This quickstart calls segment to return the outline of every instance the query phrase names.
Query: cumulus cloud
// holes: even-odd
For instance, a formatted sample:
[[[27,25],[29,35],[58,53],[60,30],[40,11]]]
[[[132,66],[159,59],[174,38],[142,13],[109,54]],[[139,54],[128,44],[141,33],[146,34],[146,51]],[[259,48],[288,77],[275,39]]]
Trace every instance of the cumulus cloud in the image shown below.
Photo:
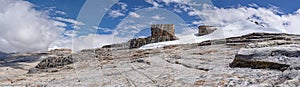
[[[159,15],[152,16],[153,19],[160,20],[165,18]]]
[[[298,19],[300,19],[300,15],[298,11],[293,14],[278,15],[281,14],[281,13],[273,7],[272,8],[254,7],[247,7],[229,8],[227,9],[223,8],[219,8],[211,6],[205,6],[205,9],[201,10],[195,10],[188,13],[191,16],[195,16],[201,18],[202,20],[192,22],[195,24],[203,24],[216,26],[221,27],[224,31],[228,31],[227,34],[236,34],[244,32],[245,35],[245,33],[258,32],[274,32],[293,33],[300,33],[300,29],[297,29],[298,25],[300,22]],[[233,32],[234,33],[229,33],[229,32]]]
[[[63,35],[71,37],[73,37],[77,36],[77,31],[73,30],[68,30],[64,31]]]
[[[146,0],[144,1],[152,5],[153,5],[154,8],[157,8],[163,6],[159,4],[155,1],[153,0]]]
[[[56,14],[65,15],[67,15],[67,13],[62,11],[56,10],[58,11],[55,11]]]
[[[171,3],[184,4],[188,4],[192,1],[190,0],[160,0],[158,1],[163,2],[168,5]]]
[[[182,13],[181,9],[173,9],[172,11],[179,13]]]
[[[130,12],[129,15],[134,18],[140,18],[142,17],[138,14],[134,12]]]
[[[0,0],[0,51],[11,52],[23,52],[34,51],[47,50],[48,46],[55,40],[59,37],[64,30],[63,26],[67,26],[66,25],[60,22],[52,20],[46,13],[48,12],[46,12],[38,11],[33,8],[33,4],[30,3],[26,1],[20,0]]]
[[[120,10],[113,10],[109,12],[109,16],[115,18],[123,16],[125,16],[125,14],[120,12]]]
[[[113,29],[100,27],[94,26],[92,26],[93,29],[100,30],[103,32],[113,32]]]
[[[108,45],[108,44],[124,42],[127,40],[123,38],[116,37],[110,34],[108,35],[92,34],[88,34],[90,35],[75,37],[60,37],[62,38],[54,42],[50,45],[49,50],[51,49],[68,48],[73,50],[74,51],[79,51],[85,49],[99,48],[103,46],[104,45]]]
[[[127,11],[127,7],[128,5],[127,4],[122,2],[118,2],[117,4],[121,7],[121,10],[123,10]]]

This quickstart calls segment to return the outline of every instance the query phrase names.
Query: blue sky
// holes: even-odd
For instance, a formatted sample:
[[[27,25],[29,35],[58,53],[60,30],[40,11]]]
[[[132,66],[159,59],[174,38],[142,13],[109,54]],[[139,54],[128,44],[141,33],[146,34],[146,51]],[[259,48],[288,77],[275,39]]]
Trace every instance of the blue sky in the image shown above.
[[[181,40],[188,40],[186,41],[178,41],[181,42],[188,42],[192,43],[210,39],[213,37],[206,37],[208,38],[194,36],[197,32],[197,27],[200,25],[208,25],[218,27],[217,34],[216,36],[222,38],[231,37],[256,32],[274,32],[300,34],[299,26],[300,22],[300,9],[299,0],[0,0],[0,51],[18,52],[29,51],[36,51],[54,48],[73,48],[71,49],[76,50],[91,48],[100,47],[106,44],[125,42],[133,38],[146,37],[150,35],[150,29],[151,24],[175,24],[175,35]]]
[[[270,7],[274,6],[278,7],[279,11],[284,12],[281,14],[286,14],[295,12],[296,10],[300,8],[300,5],[296,5],[300,2],[299,0],[288,0],[290,1],[282,0],[212,0],[212,4],[217,7],[220,8],[232,8],[242,6],[248,6],[251,4],[255,4],[259,6],[260,7],[270,8]],[[41,10],[46,10],[50,8],[53,8],[54,10],[61,11],[67,13],[64,15],[58,14],[54,14],[54,12],[50,13],[51,16],[56,17],[60,17],[74,19],[76,20],[79,13],[81,9],[85,2],[85,0],[26,0],[34,4],[36,9]],[[109,10],[119,10],[122,14],[122,16],[114,17],[110,17],[109,12],[109,11],[106,13],[98,26],[102,28],[109,29],[115,29],[117,26],[121,21],[123,19],[131,12],[133,12],[137,10],[137,8],[143,8],[152,7],[152,5],[148,3],[143,0],[120,0],[119,2],[125,3],[127,6],[126,5],[126,10],[122,10],[122,8],[120,4],[116,4],[112,6]],[[175,12],[174,13],[180,16],[186,23],[191,24],[191,23],[194,19],[199,20],[199,18],[193,16],[189,16],[187,13],[183,12],[179,13]],[[172,11],[174,4],[172,7],[172,4],[168,6],[163,4],[162,2],[158,2],[158,4],[162,4],[164,6],[160,7],[171,11]],[[103,31],[104,30],[98,30],[98,33],[103,34],[111,34],[112,32]],[[72,29],[72,27],[68,25],[67,29]],[[94,8],[94,10],[100,10],[100,8]],[[102,3],[104,2],[100,2],[98,3]]]

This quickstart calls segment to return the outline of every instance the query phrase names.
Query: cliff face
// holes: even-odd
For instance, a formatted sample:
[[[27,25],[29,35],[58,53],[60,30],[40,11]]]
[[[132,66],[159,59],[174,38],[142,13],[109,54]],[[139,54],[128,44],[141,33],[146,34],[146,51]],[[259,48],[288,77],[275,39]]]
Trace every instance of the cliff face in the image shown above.
[[[146,38],[141,38],[133,39],[129,41],[130,45],[129,49],[130,48],[138,48],[144,45],[152,43],[163,42],[168,41],[177,40],[176,35],[175,37],[175,32],[174,25],[172,24],[159,24],[155,25],[151,25],[151,36],[150,36]]]
[[[253,33],[247,35],[217,40],[211,40],[200,43],[165,46],[161,48],[143,50],[135,49],[120,49],[102,48],[86,50],[63,57],[55,56],[45,56],[42,62],[27,66],[24,70],[35,67],[41,72],[33,74],[25,74],[28,72],[20,72],[13,74],[15,75],[7,75],[0,73],[0,83],[6,85],[25,85],[34,86],[38,85],[57,86],[124,86],[128,87],[133,86],[142,86],[153,87],[162,86],[171,87],[194,86],[218,86],[225,87],[229,86],[238,87],[271,87],[275,86],[292,87],[300,86],[300,78],[299,59],[300,55],[299,51],[300,43],[300,35],[264,33]],[[12,74],[11,69],[5,70],[6,68],[0,67],[1,71],[5,73],[9,72]],[[53,64],[58,64],[57,66],[53,66]],[[72,59],[72,62],[67,61]],[[49,67],[46,65],[52,65]],[[44,67],[41,69],[38,67]]]

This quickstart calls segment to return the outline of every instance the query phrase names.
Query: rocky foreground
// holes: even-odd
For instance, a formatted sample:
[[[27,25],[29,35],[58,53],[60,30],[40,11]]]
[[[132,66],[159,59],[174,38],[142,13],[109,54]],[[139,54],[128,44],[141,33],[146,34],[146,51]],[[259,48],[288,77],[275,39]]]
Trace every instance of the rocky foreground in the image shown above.
[[[138,87],[169,87],[196,86],[213,87],[217,86],[234,87],[243,87],[247,86],[256,87],[270,87],[274,86],[291,87],[300,87],[300,35],[283,34],[257,33],[253,33],[248,35],[217,40],[206,41],[201,43],[166,46],[161,48],[143,50],[135,49],[120,49],[104,48],[84,50],[80,52],[72,54],[46,54],[5,56],[7,59],[0,59],[0,86],[56,86],[60,87],[69,86],[82,86],[101,87],[105,86]]]

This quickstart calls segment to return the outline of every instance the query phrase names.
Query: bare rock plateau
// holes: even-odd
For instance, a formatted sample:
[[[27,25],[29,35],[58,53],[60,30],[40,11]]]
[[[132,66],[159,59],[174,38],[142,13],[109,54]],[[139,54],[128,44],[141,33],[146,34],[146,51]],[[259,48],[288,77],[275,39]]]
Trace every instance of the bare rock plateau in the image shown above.
[[[300,35],[287,34],[281,33],[253,33],[247,35],[216,40],[210,40],[199,43],[189,44],[171,45],[159,48],[142,50],[133,48],[129,49],[115,49],[113,45],[106,48],[88,49],[78,52],[70,54],[50,54],[44,53],[18,54],[9,54],[1,53],[0,64],[0,86],[32,86],[41,87],[45,86],[54,87],[63,87],[67,86],[74,87],[157,87],[300,87]]]

